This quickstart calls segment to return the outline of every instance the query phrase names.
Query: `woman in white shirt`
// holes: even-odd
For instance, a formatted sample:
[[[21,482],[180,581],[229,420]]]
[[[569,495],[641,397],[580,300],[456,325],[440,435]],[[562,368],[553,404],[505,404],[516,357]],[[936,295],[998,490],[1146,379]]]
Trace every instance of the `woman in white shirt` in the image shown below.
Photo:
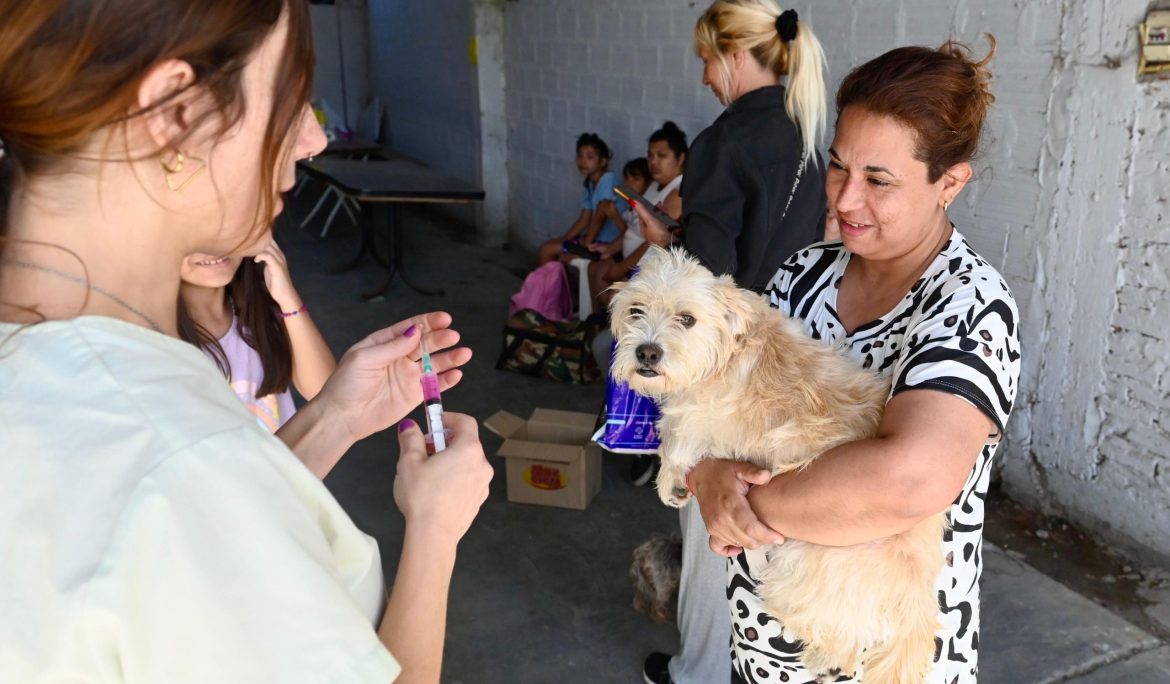
[[[0,682],[354,682],[439,681],[447,592],[457,546],[485,498],[491,473],[471,417],[447,414],[453,434],[446,452],[428,459],[419,428],[403,420],[394,499],[408,522],[397,578],[387,603],[376,543],[358,530],[313,472],[326,472],[354,442],[402,418],[421,401],[417,348],[425,333],[431,350],[449,349],[459,340],[446,313],[428,314],[376,332],[349,350],[324,388],[273,437],[260,429],[207,358],[175,337],[180,265],[186,253],[253,256],[264,245],[284,191],[293,185],[295,161],[323,150],[325,138],[307,105],[313,61],[308,9],[303,0],[155,0],[92,0],[84,4],[0,0],[0,271],[0,555],[8,561],[0,565]],[[450,349],[433,357],[445,387],[457,382],[470,351]]]
[[[647,157],[652,183],[643,195],[649,202],[676,219],[681,215],[682,203],[679,191],[682,182],[688,147],[686,134],[672,121],[668,121],[649,137]],[[648,248],[637,221],[630,221],[623,236],[622,259],[618,261],[607,257],[591,263],[589,269],[591,290],[596,301],[594,310],[600,310],[607,305],[612,295],[608,290],[610,285],[627,279]]]

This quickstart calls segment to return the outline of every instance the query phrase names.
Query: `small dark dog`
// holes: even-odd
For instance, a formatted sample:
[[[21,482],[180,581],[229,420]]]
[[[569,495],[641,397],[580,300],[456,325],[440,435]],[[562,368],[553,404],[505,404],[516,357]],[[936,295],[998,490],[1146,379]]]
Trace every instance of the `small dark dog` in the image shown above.
[[[635,593],[633,603],[634,608],[659,623],[673,622],[674,617],[672,596],[679,586],[682,554],[681,539],[679,535],[656,534],[636,548],[633,553],[633,561],[630,568],[630,574],[634,581]]]

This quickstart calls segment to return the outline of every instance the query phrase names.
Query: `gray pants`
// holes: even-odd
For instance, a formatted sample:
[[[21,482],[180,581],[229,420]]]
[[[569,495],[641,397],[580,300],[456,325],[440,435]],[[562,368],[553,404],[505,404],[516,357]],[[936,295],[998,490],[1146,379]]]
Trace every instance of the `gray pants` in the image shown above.
[[[677,612],[680,635],[680,652],[671,658],[669,666],[670,675],[675,684],[709,684],[713,682],[726,682],[732,667],[729,649],[731,635],[730,612],[726,596],[727,572],[727,560],[710,550],[707,533],[697,502],[693,501],[679,512],[683,544],[678,608]]]
[[[710,551],[707,532],[697,504],[693,502],[679,511],[683,543],[682,560],[677,616],[680,633],[680,651],[671,658],[669,666],[670,675],[675,684],[707,684],[726,681],[731,668],[730,647],[731,630],[729,609],[726,597],[727,573],[726,559]],[[603,373],[607,373],[612,336],[608,329],[595,336],[592,351]]]

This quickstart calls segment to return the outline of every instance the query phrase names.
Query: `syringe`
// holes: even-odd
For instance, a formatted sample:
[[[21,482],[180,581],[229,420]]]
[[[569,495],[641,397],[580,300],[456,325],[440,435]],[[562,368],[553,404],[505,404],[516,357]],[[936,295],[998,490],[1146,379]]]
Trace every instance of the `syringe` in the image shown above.
[[[429,434],[433,444],[433,454],[444,450],[446,445],[446,435],[443,420],[443,412],[439,387],[439,380],[433,369],[431,359],[424,339],[421,343],[421,351],[422,375],[421,382],[424,400],[424,406]]]

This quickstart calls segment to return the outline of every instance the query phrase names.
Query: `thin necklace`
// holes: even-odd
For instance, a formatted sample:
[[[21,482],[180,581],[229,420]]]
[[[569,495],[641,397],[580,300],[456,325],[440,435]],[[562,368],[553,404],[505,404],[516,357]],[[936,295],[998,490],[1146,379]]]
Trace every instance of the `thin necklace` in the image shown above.
[[[154,331],[165,334],[162,329],[152,318],[117,295],[97,285],[91,283],[81,278],[50,267],[9,258],[2,258],[0,263],[52,274],[77,284],[87,289],[102,295],[108,298],[144,320]]]

